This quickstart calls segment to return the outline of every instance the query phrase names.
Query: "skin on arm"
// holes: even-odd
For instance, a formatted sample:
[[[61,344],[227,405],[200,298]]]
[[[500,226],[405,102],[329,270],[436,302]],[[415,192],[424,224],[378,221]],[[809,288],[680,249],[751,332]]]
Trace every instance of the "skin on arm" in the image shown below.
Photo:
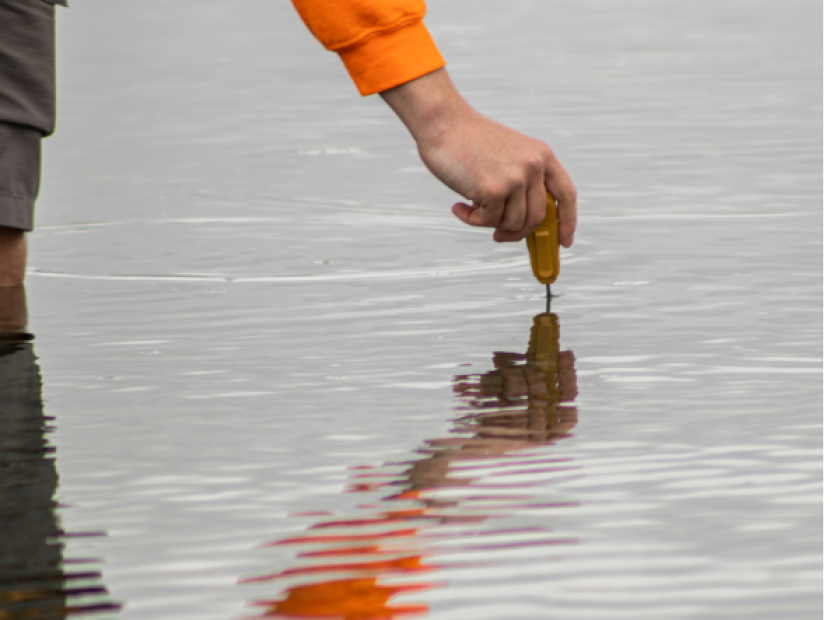
[[[545,215],[545,188],[556,198],[558,207],[558,237],[562,246],[569,248],[572,244],[577,221],[575,188],[565,170],[545,143],[528,137],[479,114],[463,98],[453,84],[444,67],[398,86],[379,93],[406,126],[416,142],[421,159],[434,175],[452,190],[465,197],[471,204],[458,202],[452,208],[453,213],[465,223],[474,226],[495,228],[494,239],[498,242],[520,241],[535,230]]]

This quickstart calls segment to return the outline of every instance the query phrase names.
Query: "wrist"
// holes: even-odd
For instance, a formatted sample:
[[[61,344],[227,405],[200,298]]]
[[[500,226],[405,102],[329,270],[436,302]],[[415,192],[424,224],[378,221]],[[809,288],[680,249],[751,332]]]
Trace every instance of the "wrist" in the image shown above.
[[[475,112],[458,92],[445,69],[441,68],[394,88],[381,92],[380,95],[399,117],[417,142],[429,142],[448,131],[463,118]]]

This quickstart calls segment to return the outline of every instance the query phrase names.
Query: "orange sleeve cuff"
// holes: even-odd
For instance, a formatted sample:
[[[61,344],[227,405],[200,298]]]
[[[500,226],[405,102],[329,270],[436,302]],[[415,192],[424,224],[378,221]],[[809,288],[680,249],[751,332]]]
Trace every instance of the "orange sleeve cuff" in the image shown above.
[[[445,62],[428,31],[422,21],[418,21],[394,30],[377,34],[350,48],[338,52],[346,68],[361,94],[365,96],[383,91],[407,82],[445,66]]]

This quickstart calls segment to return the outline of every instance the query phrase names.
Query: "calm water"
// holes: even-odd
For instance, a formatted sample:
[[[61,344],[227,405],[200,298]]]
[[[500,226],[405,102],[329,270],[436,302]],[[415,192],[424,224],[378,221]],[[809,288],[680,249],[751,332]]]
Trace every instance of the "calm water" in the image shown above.
[[[550,315],[522,245],[494,245],[487,232],[463,228],[448,212],[455,197],[425,172],[407,134],[380,100],[359,98],[336,58],[321,51],[285,1],[86,1],[59,12],[60,113],[58,134],[49,140],[27,286],[31,341],[20,335],[22,296],[5,302],[1,370],[4,386],[2,453],[4,518],[17,525],[3,531],[0,603],[36,617],[93,616],[122,619],[279,617],[367,620],[408,617],[449,618],[820,618],[822,612],[821,3],[808,0],[525,2],[430,1],[428,21],[463,92],[481,111],[552,144],[580,189],[580,231],[564,262]]]

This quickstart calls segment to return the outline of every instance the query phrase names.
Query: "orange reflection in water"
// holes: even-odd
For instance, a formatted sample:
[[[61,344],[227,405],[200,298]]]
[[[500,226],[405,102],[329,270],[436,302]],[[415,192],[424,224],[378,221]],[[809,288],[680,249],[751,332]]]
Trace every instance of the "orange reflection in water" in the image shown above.
[[[427,588],[424,584],[412,585],[388,586],[378,583],[376,576],[361,578],[337,580],[293,587],[289,591],[286,599],[277,603],[271,603],[265,615],[295,618],[340,618],[344,620],[390,620],[412,614],[422,614],[428,611],[428,605],[389,605],[389,599],[397,593]]]
[[[577,422],[577,408],[572,404],[578,392],[572,351],[559,351],[559,323],[555,314],[545,313],[535,316],[526,354],[495,352],[493,359],[494,369],[479,375],[455,375],[454,391],[461,404],[456,409],[462,413],[453,422],[452,437],[427,440],[417,451],[422,458],[383,467],[406,466],[397,474],[367,466],[357,467],[347,491],[357,493],[386,492],[376,503],[358,506],[367,512],[366,516],[326,520],[310,525],[304,534],[269,543],[304,547],[297,555],[302,565],[242,582],[295,580],[285,590],[283,599],[256,602],[268,617],[343,620],[389,620],[428,613],[427,604],[392,604],[394,596],[442,586],[434,582],[384,583],[385,578],[430,573],[457,565],[431,563],[429,557],[442,551],[435,548],[435,541],[459,539],[459,546],[445,545],[446,552],[513,548],[533,545],[572,544],[575,540],[547,538],[543,528],[494,529],[439,532],[438,525],[479,525],[494,517],[530,509],[573,505],[573,502],[534,502],[532,495],[511,493],[540,483],[504,482],[505,477],[575,470],[571,459],[555,457],[530,458],[526,450],[552,444],[567,435]],[[434,497],[439,489],[486,489],[486,494],[465,495],[454,498]],[[536,539],[493,543],[491,537],[510,535],[540,535]],[[393,502],[410,503],[411,507],[386,509]]]

